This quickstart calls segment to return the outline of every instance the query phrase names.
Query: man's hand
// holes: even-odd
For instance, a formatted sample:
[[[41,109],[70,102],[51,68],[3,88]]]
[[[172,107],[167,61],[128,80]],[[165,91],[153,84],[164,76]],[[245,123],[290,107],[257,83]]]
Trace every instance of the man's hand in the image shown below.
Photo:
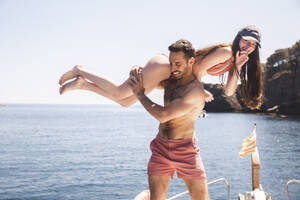
[[[235,64],[237,68],[239,74],[241,71],[241,69],[243,65],[247,62],[249,58],[247,52],[245,51],[237,51],[235,59]]]
[[[143,95],[144,95],[145,90],[143,86],[142,67],[136,67],[131,70],[130,75],[129,83],[131,87],[133,92],[136,96]]]
[[[136,65],[132,67],[129,74],[131,76],[137,71],[142,70],[142,67],[138,65]]]

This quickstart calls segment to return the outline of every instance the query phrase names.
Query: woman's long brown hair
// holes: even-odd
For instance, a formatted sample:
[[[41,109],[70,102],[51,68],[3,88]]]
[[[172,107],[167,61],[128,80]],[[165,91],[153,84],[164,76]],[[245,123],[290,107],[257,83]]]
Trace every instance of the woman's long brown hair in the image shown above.
[[[263,89],[262,72],[262,67],[260,61],[258,45],[255,49],[249,56],[249,60],[242,66],[241,71],[238,75],[241,82],[241,87],[240,85],[242,99],[245,104],[248,108],[252,110],[261,108],[262,103],[262,93]],[[219,44],[200,49],[196,51],[196,57],[201,57],[201,60],[206,56],[214,51],[218,48],[231,46],[232,51],[232,55],[236,55],[236,53],[239,49],[239,43],[241,38],[238,34],[233,41],[232,45],[228,44]],[[234,64],[236,58],[234,56]],[[234,65],[236,71],[237,73],[236,67]],[[223,75],[220,76],[224,77]]]
[[[259,49],[257,45],[255,49],[252,53],[248,55],[249,59],[242,67],[240,72],[239,77],[241,81],[241,95],[246,106],[252,110],[261,108],[262,102],[263,85],[262,74],[262,67],[260,62]],[[232,54],[236,56],[236,52],[239,50],[239,44],[241,37],[242,36],[237,35],[234,40],[232,44]],[[235,60],[237,58],[234,58],[234,62]]]

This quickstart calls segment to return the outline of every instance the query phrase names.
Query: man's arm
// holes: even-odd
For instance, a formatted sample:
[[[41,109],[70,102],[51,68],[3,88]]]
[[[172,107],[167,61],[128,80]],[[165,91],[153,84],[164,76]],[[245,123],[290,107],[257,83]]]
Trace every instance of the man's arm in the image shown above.
[[[195,108],[196,103],[197,105],[202,98],[203,102],[205,100],[201,97],[199,92],[198,91],[197,97],[193,95],[189,94],[192,92],[189,92],[188,96],[174,100],[167,106],[164,107],[155,103],[148,98],[148,97],[143,94],[137,94],[137,97],[146,110],[154,117],[162,123],[166,122],[184,115],[189,112],[194,108]],[[193,100],[189,100],[192,98],[189,96],[194,96]]]
[[[155,103],[152,101],[144,94],[143,81],[142,77],[140,72],[135,72],[130,78],[130,83],[132,87],[134,93],[137,97],[146,110],[153,116],[162,123],[164,123],[168,121],[181,116],[187,113],[195,107],[195,105],[199,104],[200,100],[204,102],[204,100],[199,92],[201,88],[200,87],[196,87],[194,88],[190,91],[183,97],[172,101],[169,105],[164,107]]]

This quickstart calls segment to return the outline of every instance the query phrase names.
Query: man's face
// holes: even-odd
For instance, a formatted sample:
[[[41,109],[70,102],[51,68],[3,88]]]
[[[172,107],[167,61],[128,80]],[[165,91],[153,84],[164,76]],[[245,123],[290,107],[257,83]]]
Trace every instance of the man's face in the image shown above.
[[[169,56],[170,67],[171,69],[171,74],[170,78],[174,80],[177,80],[182,78],[190,69],[192,67],[190,63],[186,60],[184,56],[184,52],[180,51],[178,52],[171,52]]]

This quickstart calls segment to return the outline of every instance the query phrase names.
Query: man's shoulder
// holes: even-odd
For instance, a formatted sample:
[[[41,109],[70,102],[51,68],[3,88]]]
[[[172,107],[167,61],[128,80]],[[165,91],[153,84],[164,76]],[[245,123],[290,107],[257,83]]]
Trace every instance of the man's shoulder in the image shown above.
[[[195,80],[191,83],[190,83],[187,89],[186,97],[188,98],[192,98],[194,100],[201,100],[203,99],[204,101],[203,95],[202,97],[201,92],[204,90],[203,85],[203,84],[197,80]]]
[[[168,86],[169,86],[170,82],[169,84],[169,79],[168,79],[161,81],[159,84],[160,87],[164,88]]]
[[[197,92],[202,90],[203,86],[203,84],[197,80],[194,80],[193,82],[189,84],[189,92]]]

